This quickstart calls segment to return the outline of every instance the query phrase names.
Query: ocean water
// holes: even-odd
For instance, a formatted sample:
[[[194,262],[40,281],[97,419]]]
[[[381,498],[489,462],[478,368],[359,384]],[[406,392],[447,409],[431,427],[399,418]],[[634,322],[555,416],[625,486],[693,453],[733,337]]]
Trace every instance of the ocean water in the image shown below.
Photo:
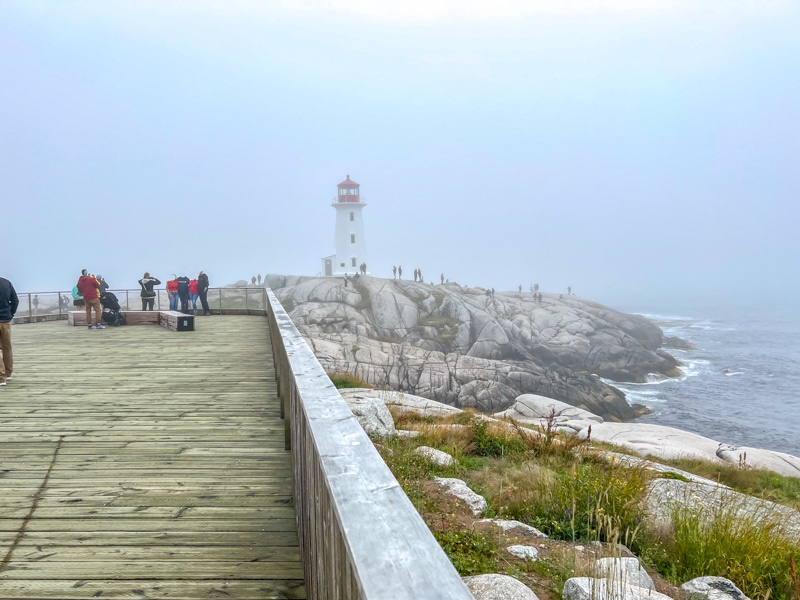
[[[768,449],[800,456],[800,317],[775,316],[706,318],[638,313],[658,324],[667,336],[680,337],[697,347],[693,350],[666,350],[682,363],[683,377],[671,379],[657,379],[645,384],[611,383],[624,392],[630,403],[641,403],[655,411],[641,418],[639,422],[653,423],[690,431],[728,444]]]

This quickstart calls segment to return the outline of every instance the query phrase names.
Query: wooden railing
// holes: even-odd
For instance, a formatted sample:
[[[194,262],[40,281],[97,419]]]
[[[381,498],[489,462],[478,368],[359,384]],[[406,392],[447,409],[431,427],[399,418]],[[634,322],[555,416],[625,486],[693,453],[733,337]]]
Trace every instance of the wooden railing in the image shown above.
[[[294,495],[308,597],[312,599],[417,600],[469,600],[473,597],[336,389],[272,291],[267,290],[268,313],[279,394],[287,429],[287,446],[292,452]]]

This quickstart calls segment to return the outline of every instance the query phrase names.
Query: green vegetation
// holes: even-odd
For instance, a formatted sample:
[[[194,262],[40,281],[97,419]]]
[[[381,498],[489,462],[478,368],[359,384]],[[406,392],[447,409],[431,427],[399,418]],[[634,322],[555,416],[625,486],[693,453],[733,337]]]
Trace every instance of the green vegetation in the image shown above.
[[[362,380],[355,375],[348,373],[340,373],[337,372],[333,373],[327,373],[331,381],[337,389],[350,388],[370,388],[374,387]]]
[[[732,580],[751,598],[775,598],[796,600],[800,591],[795,567],[800,563],[800,547],[782,534],[780,517],[776,515],[760,519],[748,513],[745,507],[728,502],[703,513],[684,507],[675,507],[672,516],[673,527],[658,538],[649,546],[651,562],[660,572],[673,581],[684,581],[712,573]]]
[[[439,419],[408,412],[394,415],[398,428],[419,430],[419,437],[392,440],[381,453],[461,575],[512,572],[544,599],[559,594],[567,578],[590,574],[590,564],[572,547],[558,544],[602,542],[606,555],[619,555],[619,544],[624,544],[674,586],[701,575],[719,575],[731,579],[752,599],[799,600],[800,592],[796,570],[800,562],[800,542],[783,531],[780,516],[752,519],[743,507],[732,506],[730,502],[709,502],[707,511],[675,508],[671,527],[656,527],[646,513],[644,499],[649,482],[656,477],[686,480],[675,474],[665,475],[602,458],[589,443],[554,432],[553,418],[541,433],[510,423],[490,421],[470,412]],[[515,562],[503,550],[499,536],[476,527],[474,518],[453,500],[448,500],[430,480],[434,476],[462,478],[490,504],[486,516],[520,520],[549,534],[547,556],[533,563]],[[760,489],[762,496],[795,500],[800,480],[752,471],[735,474],[724,469],[716,471],[718,479],[736,480],[740,489]],[[431,446],[452,454],[458,463],[449,467],[436,466],[413,452],[418,445]],[[709,477],[709,470],[721,467],[682,463],[674,466]]]
[[[800,510],[800,478],[784,477],[773,472],[755,469],[743,468],[737,465],[728,465],[712,463],[696,459],[676,459],[661,462],[721,483],[743,493],[789,506]]]

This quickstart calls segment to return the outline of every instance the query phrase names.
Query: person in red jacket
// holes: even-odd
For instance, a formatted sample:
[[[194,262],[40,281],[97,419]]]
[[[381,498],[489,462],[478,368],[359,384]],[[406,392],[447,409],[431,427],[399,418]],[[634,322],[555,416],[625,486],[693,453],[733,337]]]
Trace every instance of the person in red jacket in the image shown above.
[[[83,298],[85,302],[86,318],[88,329],[93,329],[91,314],[93,308],[95,315],[95,325],[97,329],[104,329],[102,322],[102,310],[100,300],[100,282],[92,275],[88,274],[87,270],[83,268],[82,273],[77,282],[77,286],[79,293]]]
[[[173,274],[166,284],[166,288],[169,300],[169,311],[177,311],[178,307],[178,286],[177,275]]]
[[[189,286],[189,290],[193,313],[195,315],[197,315],[197,308],[196,304],[199,296],[198,283],[197,279],[190,279]]]

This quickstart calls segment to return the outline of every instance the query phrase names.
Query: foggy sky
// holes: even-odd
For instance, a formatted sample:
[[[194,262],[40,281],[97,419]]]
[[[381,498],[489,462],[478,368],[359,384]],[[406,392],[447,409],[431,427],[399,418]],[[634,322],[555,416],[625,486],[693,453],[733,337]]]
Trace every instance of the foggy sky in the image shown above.
[[[348,175],[361,184],[370,273],[390,277],[393,265],[474,286],[514,289],[538,282],[544,291],[564,292],[569,284],[579,295],[628,310],[795,306],[798,293],[800,166],[800,7],[796,2],[571,1],[555,2],[405,2],[396,7],[360,0],[285,2],[25,1],[0,3],[0,272],[21,291],[70,290],[83,267],[104,275],[114,288],[133,287],[146,269],[160,278],[205,270],[217,286],[262,273],[318,275],[321,257],[334,253],[335,186]]]

